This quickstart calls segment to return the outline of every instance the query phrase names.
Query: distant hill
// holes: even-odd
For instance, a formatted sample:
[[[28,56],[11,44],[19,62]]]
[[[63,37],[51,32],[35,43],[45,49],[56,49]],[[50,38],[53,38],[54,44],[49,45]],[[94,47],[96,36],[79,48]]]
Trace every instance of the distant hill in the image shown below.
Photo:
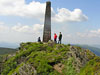
[[[17,43],[10,43],[4,42],[0,42],[0,47],[9,48],[18,48],[19,46],[19,44]]]
[[[90,50],[98,56],[100,56],[100,48],[94,47],[87,45],[74,45],[76,46],[83,47],[81,48],[89,49]]]
[[[12,54],[16,52],[18,50],[16,49],[10,48],[6,48],[0,47],[0,63],[2,61],[4,56],[8,54]]]
[[[10,48],[6,48],[0,47],[0,55],[9,54],[16,52],[17,49]]]
[[[99,43],[98,45],[90,45],[90,46],[98,48],[100,48],[100,47]]]

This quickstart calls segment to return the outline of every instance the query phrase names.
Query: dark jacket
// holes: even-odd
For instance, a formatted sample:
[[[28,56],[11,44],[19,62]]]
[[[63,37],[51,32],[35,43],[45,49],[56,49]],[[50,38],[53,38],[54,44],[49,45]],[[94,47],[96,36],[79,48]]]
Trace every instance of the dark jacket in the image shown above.
[[[62,34],[59,34],[59,40],[63,39],[62,38]]]
[[[38,42],[41,42],[40,36],[38,39]]]

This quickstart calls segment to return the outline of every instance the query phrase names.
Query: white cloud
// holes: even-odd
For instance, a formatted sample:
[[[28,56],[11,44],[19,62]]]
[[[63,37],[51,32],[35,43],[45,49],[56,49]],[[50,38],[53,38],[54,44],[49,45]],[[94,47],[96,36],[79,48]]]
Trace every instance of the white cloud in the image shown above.
[[[25,25],[21,25],[20,23],[12,27],[12,31],[13,30],[17,32],[21,32],[24,33],[22,32],[27,33],[37,33],[41,31],[42,31],[43,27],[43,25],[39,24],[34,24],[33,26]]]
[[[68,38],[72,37],[72,35],[71,34],[67,34],[67,35],[64,36]]]
[[[0,32],[4,32],[10,28],[8,26],[4,26],[6,25],[2,22],[0,22]]]
[[[0,36],[1,34],[0,38],[0,42],[13,42],[11,43],[15,42],[13,43],[17,42],[17,43],[30,41],[34,41],[34,42],[38,40],[36,39],[40,36],[42,39],[42,31],[43,33],[42,28],[43,30],[43,25],[39,24],[29,25],[24,25],[20,23],[19,23],[13,26],[7,26],[5,23],[1,22],[0,23]]]
[[[30,28],[28,25],[24,25],[24,26],[19,23],[18,24],[12,27],[12,31],[13,30],[17,32],[29,32]]]
[[[0,21],[0,25],[5,25],[3,24],[5,23]]]
[[[87,32],[82,33],[78,32],[77,34],[79,37],[88,38],[96,38],[100,37],[100,29],[96,30],[91,30]]]
[[[5,15],[5,16],[9,15],[14,16],[29,17],[36,19],[42,20],[41,19],[43,20],[44,18],[46,4],[45,3],[41,3],[39,2],[33,1],[28,4],[25,3],[25,0],[0,0],[0,15]],[[76,22],[85,21],[89,18],[87,16],[83,14],[81,9],[75,9],[72,11],[69,10],[65,8],[57,9],[58,13],[55,13],[55,12],[52,7],[52,18],[53,20],[51,21],[58,22],[64,22],[75,21]]]
[[[96,30],[92,30],[89,32],[96,34],[100,34],[100,29]]]
[[[29,17],[33,17],[37,18],[35,17],[39,18],[44,16],[45,8],[45,3],[43,3],[32,1],[31,3],[27,4],[26,5],[25,0],[0,0],[0,15],[9,15],[18,16]]]
[[[43,26],[45,25],[35,24],[33,27],[33,31],[38,32],[42,31],[43,30]]]
[[[6,31],[8,28],[7,26],[0,25],[0,32]]]
[[[58,14],[55,14],[54,18],[53,16],[53,20],[55,20],[57,22],[67,22],[65,21],[69,22],[73,21],[77,22],[84,21],[88,20],[88,17],[82,13],[81,9],[75,9],[72,11],[69,10],[65,8],[60,8],[62,9],[58,9]]]

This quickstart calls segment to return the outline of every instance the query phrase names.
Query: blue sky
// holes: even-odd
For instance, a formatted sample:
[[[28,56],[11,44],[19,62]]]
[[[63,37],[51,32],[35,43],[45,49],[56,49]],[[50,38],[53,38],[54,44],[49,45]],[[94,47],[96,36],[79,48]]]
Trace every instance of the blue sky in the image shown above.
[[[60,31],[61,31],[63,35],[63,43],[81,44],[99,44],[100,42],[100,20],[99,22],[100,18],[100,10],[99,6],[100,2],[99,0],[94,1],[96,0],[50,0],[52,3],[52,38],[53,40],[53,34],[56,32],[58,35]],[[0,42],[4,42],[17,43],[28,41],[33,41],[35,42],[39,36],[42,38],[43,30],[44,18],[45,6],[45,2],[48,0],[7,0],[9,1],[4,0],[2,1],[0,1],[0,32],[1,36],[0,38]],[[67,16],[70,15],[69,17]]]

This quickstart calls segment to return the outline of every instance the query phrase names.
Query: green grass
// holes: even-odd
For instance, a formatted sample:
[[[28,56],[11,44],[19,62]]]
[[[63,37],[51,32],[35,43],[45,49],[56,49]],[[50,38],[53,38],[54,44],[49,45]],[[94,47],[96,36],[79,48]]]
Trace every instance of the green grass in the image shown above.
[[[96,75],[99,75],[100,75],[100,74],[99,70],[100,72],[100,57],[95,57],[95,58],[89,61],[81,70],[79,75],[95,75],[95,73],[98,73],[99,71],[99,74]]]
[[[74,60],[74,58],[70,58],[65,62],[64,62],[66,66],[65,67],[63,70],[63,74],[66,75],[77,75],[77,74],[72,64]]]

